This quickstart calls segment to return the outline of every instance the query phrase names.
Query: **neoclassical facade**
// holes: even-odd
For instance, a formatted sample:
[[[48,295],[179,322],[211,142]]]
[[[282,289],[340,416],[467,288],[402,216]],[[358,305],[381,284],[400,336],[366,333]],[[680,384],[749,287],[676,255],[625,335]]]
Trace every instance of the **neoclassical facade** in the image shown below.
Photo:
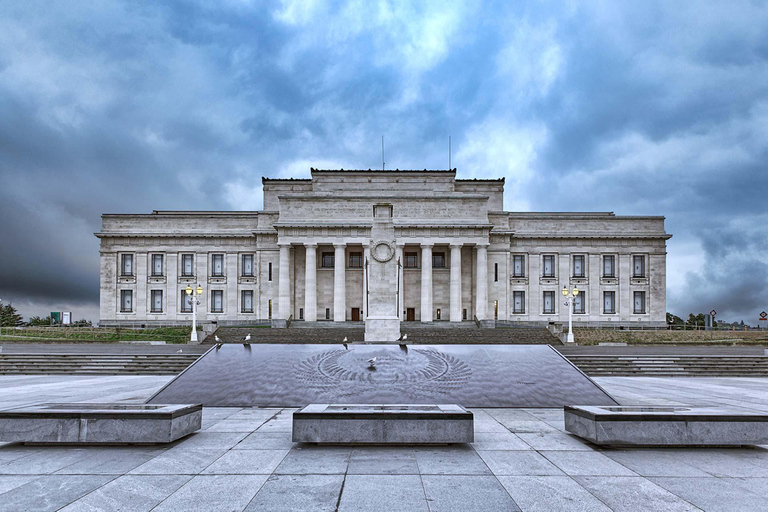
[[[101,245],[100,324],[175,324],[191,322],[191,306],[184,290],[188,286],[204,288],[197,314],[200,321],[229,325],[271,320],[276,325],[299,321],[361,322],[366,315],[367,263],[371,258],[373,204],[391,204],[396,238],[390,241],[398,261],[395,293],[401,321],[430,322],[493,321],[537,325],[567,322],[569,312],[561,294],[563,287],[578,287],[581,292],[571,304],[576,325],[666,325],[666,234],[663,216],[617,216],[612,213],[539,213],[503,211],[504,180],[456,180],[456,171],[311,170],[311,179],[263,179],[264,210],[255,212],[156,211],[150,214],[106,214],[102,216]]]

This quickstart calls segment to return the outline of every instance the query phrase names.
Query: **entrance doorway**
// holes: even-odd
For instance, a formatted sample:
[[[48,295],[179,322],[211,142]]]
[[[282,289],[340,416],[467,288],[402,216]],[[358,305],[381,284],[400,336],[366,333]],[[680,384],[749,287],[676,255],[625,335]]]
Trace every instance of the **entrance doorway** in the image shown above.
[[[406,321],[410,321],[411,322],[415,321],[415,308],[407,308],[406,311]]]
[[[360,308],[352,308],[351,311],[351,321],[356,321],[354,322],[360,321]]]

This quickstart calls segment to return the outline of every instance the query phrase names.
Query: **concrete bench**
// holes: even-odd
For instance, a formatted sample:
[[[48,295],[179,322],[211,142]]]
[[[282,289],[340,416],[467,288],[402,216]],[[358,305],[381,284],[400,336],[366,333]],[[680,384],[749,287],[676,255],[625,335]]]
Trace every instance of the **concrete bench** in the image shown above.
[[[473,442],[474,438],[473,413],[458,405],[450,404],[420,405],[357,405],[311,404],[293,413],[293,442],[302,442],[340,444],[444,444]]]
[[[44,404],[28,407],[0,410],[0,442],[17,442],[51,444],[57,443],[70,444],[146,444],[169,443],[200,429],[202,420],[202,405],[157,405],[110,403],[72,403],[66,404]]]
[[[711,446],[768,444],[768,414],[735,409],[702,407],[620,406],[564,406],[565,430],[594,443],[600,445],[667,446]]]

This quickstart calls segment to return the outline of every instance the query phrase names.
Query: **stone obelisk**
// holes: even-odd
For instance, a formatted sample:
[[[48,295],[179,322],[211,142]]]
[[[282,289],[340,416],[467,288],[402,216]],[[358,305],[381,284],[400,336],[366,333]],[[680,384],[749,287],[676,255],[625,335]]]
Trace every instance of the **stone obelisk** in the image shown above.
[[[391,204],[375,204],[373,208],[373,220],[371,232],[371,257],[365,264],[368,287],[366,291],[367,301],[365,324],[365,342],[394,342],[400,340],[400,320],[398,314],[398,263],[395,257],[395,238],[393,220],[393,208]]]

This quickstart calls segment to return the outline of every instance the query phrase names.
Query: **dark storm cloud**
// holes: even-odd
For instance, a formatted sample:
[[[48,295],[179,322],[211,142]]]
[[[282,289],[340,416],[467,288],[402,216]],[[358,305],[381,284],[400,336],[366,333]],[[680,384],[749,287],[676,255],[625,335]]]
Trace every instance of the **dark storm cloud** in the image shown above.
[[[380,167],[380,136],[386,136],[387,168],[444,168],[447,164],[447,136],[453,135],[453,161],[463,177],[507,177],[507,209],[616,211],[621,214],[662,214],[675,237],[669,242],[669,309],[679,315],[711,309],[746,321],[768,305],[765,213],[768,109],[768,16],[765,2],[680,3],[550,2],[341,2],[331,5],[303,1],[131,2],[117,0],[94,3],[11,2],[0,5],[0,297],[21,304],[24,314],[46,314],[55,304],[92,311],[98,300],[98,239],[102,212],[148,212],[154,209],[220,209],[259,208],[260,176],[307,176],[308,166]]]

